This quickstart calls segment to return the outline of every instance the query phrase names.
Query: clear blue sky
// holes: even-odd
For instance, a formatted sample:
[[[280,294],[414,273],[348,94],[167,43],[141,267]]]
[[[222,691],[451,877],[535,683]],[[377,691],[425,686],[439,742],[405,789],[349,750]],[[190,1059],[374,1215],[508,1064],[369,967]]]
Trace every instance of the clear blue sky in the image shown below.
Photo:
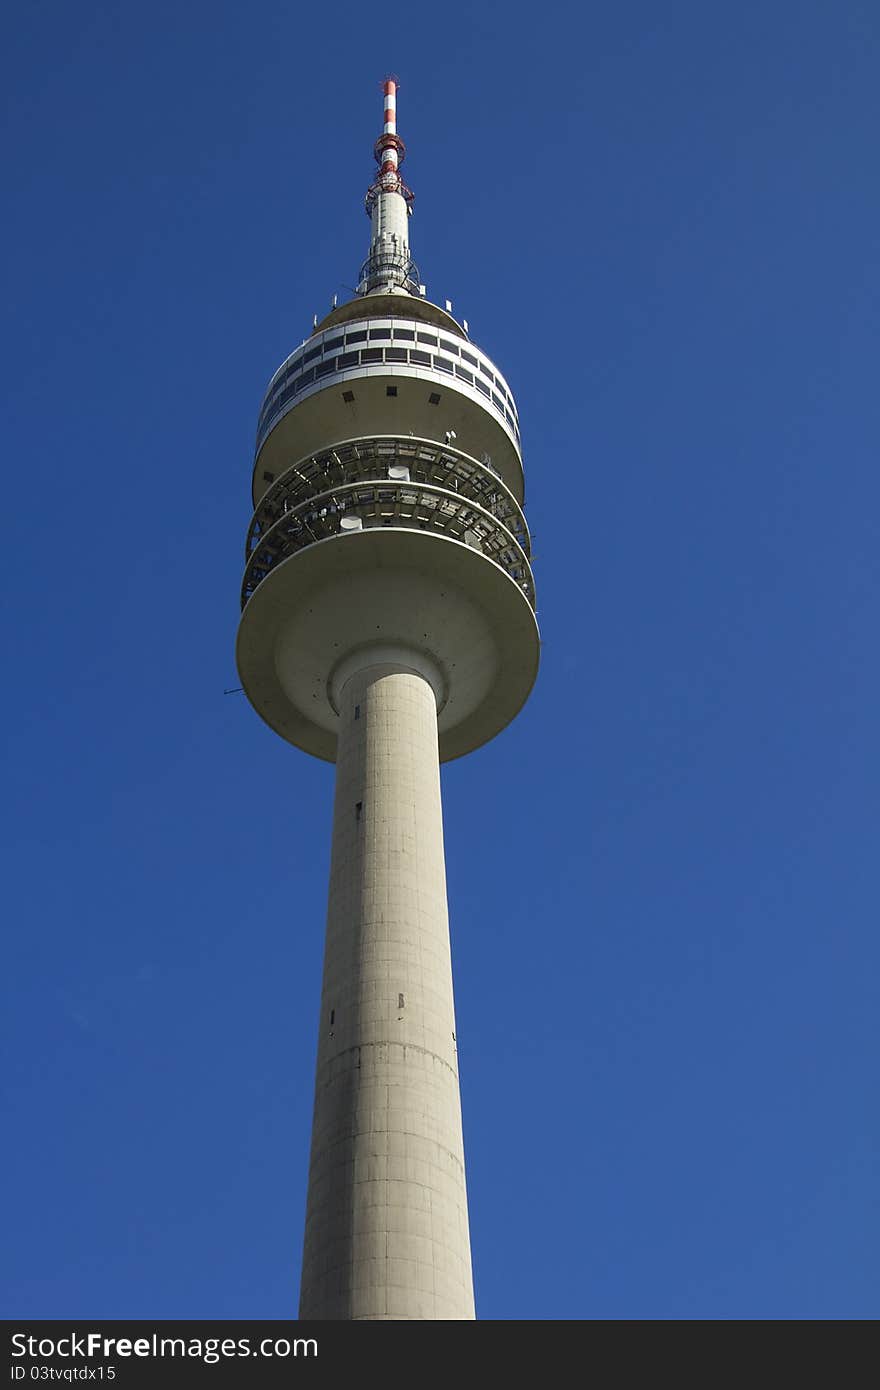
[[[48,0],[10,15],[4,54],[4,505],[5,1003],[4,1316],[282,1318],[296,1311],[332,801],[332,769],[282,744],[230,688],[256,413],[269,375],[355,276],[369,237],[362,206],[381,118],[380,78],[397,72],[408,179],[417,194],[412,246],[431,298],[449,299],[509,379],[520,406],[544,650],[540,681],[523,716],[489,747],[444,771],[447,852],[478,1313],[483,1319],[865,1317],[878,1314],[878,950],[880,393],[877,387],[880,13],[870,1],[412,6],[237,4],[70,5]]]

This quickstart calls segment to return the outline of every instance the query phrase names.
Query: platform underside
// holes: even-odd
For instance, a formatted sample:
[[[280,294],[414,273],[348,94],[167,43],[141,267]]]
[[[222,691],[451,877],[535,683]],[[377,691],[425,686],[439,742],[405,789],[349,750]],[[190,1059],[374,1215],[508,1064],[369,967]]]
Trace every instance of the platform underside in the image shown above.
[[[352,651],[392,643],[426,654],[442,670],[444,687],[437,717],[442,762],[464,755],[490,740],[516,716],[533,686],[538,670],[540,643],[535,615],[523,592],[501,567],[460,541],[405,528],[385,527],[340,535],[314,544],[284,560],[261,582],[244,609],[238,634],[237,661],[242,684],[252,704],[272,729],[294,745],[318,757],[335,762],[337,717],[330,694],[334,670]]]

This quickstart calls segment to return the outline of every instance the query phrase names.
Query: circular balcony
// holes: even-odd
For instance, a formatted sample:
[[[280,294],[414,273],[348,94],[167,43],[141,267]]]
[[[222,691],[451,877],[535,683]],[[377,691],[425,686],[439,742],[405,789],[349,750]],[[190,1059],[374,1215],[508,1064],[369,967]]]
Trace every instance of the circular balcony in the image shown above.
[[[390,479],[343,483],[312,496],[286,512],[258,538],[247,565],[242,586],[241,602],[243,609],[266,576],[283,561],[315,543],[369,529],[389,527],[427,532],[461,543],[498,565],[521,590],[534,612],[535,606],[534,582],[526,552],[508,528],[491,511],[459,493],[437,485]]]
[[[249,527],[246,545],[246,559],[250,558],[263,536],[286,514],[328,489],[364,482],[384,483],[388,479],[436,486],[477,503],[507,529],[528,557],[530,553],[530,536],[522,508],[487,458],[480,462],[458,449],[414,437],[381,436],[348,440],[299,461],[274,482],[261,499]]]

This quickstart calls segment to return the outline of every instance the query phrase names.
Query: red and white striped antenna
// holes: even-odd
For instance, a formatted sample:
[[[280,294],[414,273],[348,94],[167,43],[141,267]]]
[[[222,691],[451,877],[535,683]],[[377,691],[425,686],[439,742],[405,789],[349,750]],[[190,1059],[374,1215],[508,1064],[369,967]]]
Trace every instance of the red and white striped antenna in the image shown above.
[[[370,253],[360,272],[357,294],[403,292],[415,295],[424,294],[409,248],[409,222],[414,196],[401,177],[400,168],[406,153],[404,144],[397,132],[397,94],[399,85],[396,76],[387,76],[383,83],[383,129],[374,146],[374,155],[379,169],[366,195],[365,206],[371,221]]]
[[[398,169],[405,157],[406,149],[403,141],[397,133],[397,113],[396,109],[398,82],[395,76],[387,76],[383,83],[384,102],[383,132],[374,145],[374,156],[379,167],[378,176],[368,190],[365,199],[365,207],[368,215],[372,215],[377,198],[386,193],[401,194],[410,210],[414,200],[414,195],[404,182]]]

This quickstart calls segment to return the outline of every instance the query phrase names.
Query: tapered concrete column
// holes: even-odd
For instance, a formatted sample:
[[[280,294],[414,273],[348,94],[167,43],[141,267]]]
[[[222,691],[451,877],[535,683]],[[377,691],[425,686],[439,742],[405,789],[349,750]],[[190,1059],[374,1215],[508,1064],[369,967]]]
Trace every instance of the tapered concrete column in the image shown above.
[[[431,683],[402,660],[364,667],[347,678],[337,698],[340,716],[331,870],[300,1311],[302,1319],[471,1319],[475,1317],[469,1240],[441,814],[436,697]]]

